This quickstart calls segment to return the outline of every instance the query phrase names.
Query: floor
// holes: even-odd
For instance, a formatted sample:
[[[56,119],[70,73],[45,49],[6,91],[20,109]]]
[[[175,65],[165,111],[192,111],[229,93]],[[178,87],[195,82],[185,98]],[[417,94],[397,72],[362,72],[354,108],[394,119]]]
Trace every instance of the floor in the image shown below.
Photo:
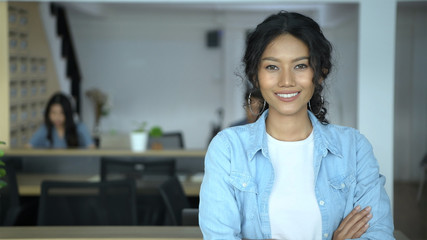
[[[394,219],[395,229],[397,229],[404,233],[410,240],[427,240],[427,183],[424,187],[420,202],[417,202],[416,198],[418,190],[418,182],[394,182]]]

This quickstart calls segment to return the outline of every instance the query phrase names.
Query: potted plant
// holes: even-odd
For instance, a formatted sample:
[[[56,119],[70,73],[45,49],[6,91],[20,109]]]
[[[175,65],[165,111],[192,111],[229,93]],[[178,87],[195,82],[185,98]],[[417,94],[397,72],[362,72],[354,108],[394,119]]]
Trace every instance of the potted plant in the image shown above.
[[[146,122],[143,122],[139,124],[137,128],[133,130],[130,134],[130,138],[131,148],[132,151],[140,151],[138,152],[144,151],[147,149],[148,133],[146,130]]]
[[[152,140],[152,142],[150,148],[154,150],[162,150],[163,148],[163,146],[161,142],[159,141],[163,134],[161,127],[157,126],[155,126],[150,129],[149,135]]]
[[[5,164],[4,162],[0,160],[0,189],[4,187],[7,183],[3,180],[1,179],[6,175]],[[4,154],[3,150],[0,149],[0,156],[1,158]],[[6,142],[0,141],[0,144],[4,145],[5,143]]]

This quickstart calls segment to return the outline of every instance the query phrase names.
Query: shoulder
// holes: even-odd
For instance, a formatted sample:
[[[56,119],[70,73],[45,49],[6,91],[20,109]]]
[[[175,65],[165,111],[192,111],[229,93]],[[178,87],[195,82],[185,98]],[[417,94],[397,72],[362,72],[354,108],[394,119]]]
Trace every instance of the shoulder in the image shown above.
[[[253,124],[244,124],[246,125],[242,125],[234,126],[226,128],[219,132],[217,136],[223,141],[226,141],[231,143],[240,142],[247,142],[254,131],[253,126]]]
[[[76,124],[76,128],[78,132],[88,132],[88,129],[86,125],[82,122],[77,122]]]
[[[360,131],[354,128],[350,127],[333,124],[324,124],[318,123],[318,128],[323,136],[331,140],[338,140],[343,139],[348,140],[353,139],[357,139],[363,136],[360,132]]]
[[[252,124],[245,124],[247,125],[242,125],[231,127],[226,128],[222,130],[214,137],[209,145],[209,150],[220,151],[234,151],[238,149],[241,150],[248,148],[247,144],[248,145],[251,141]]]
[[[36,131],[34,132],[33,136],[41,137],[45,137],[47,134],[48,130],[45,124],[41,124],[43,125],[40,125]]]
[[[327,146],[333,147],[340,152],[344,152],[348,150],[351,152],[354,151],[359,152],[362,148],[366,151],[372,150],[372,146],[368,139],[358,130],[354,128],[332,124],[319,124],[317,126],[319,134]]]

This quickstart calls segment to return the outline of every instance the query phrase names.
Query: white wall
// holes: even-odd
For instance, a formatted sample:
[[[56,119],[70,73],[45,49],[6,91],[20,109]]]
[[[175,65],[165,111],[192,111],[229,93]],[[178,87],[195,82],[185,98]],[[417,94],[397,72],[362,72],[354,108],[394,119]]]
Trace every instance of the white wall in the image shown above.
[[[243,73],[241,66],[246,31],[252,28],[268,15],[278,11],[256,13],[234,12],[224,12],[220,13],[195,11],[181,12],[171,12],[157,10],[129,16],[111,14],[109,17],[89,16],[73,11],[68,12],[70,23],[83,77],[83,92],[92,87],[97,87],[108,94],[113,104],[111,114],[101,120],[101,131],[115,130],[121,132],[128,132],[135,126],[134,121],[146,121],[151,125],[160,125],[167,131],[180,130],[184,132],[186,147],[191,148],[205,148],[210,135],[210,126],[217,121],[216,109],[224,108],[224,127],[244,116],[242,99],[244,87],[241,77]],[[351,12],[352,18],[339,24],[325,28],[325,33],[334,45],[336,57],[336,70],[331,75],[329,86],[325,91],[327,100],[330,100],[330,118],[333,123],[356,127],[356,108],[357,62],[357,14],[357,9]],[[220,48],[208,49],[205,44],[205,32],[216,28],[224,30]],[[93,121],[93,113],[90,99],[83,97],[83,119],[91,129]]]
[[[215,111],[222,106],[224,110],[224,127],[243,115],[242,102],[243,86],[239,78],[235,73],[240,70],[245,31],[253,26],[270,13],[237,13],[231,12],[221,13],[193,11],[182,13],[178,11],[166,13],[156,10],[131,17],[112,15],[108,18],[101,18],[95,14],[91,17],[70,12],[70,19],[83,75],[83,90],[96,86],[108,93],[113,100],[112,114],[102,120],[102,131],[113,129],[125,132],[133,128],[133,121],[145,120],[151,124],[159,124],[167,130],[184,130],[187,148],[204,148],[207,143],[210,125],[217,120]],[[386,109],[394,104],[394,136],[392,156],[395,160],[395,178],[399,180],[417,180],[419,175],[418,163],[426,148],[426,98],[427,84],[422,70],[426,69],[426,34],[423,25],[426,21],[425,3],[420,2],[414,9],[404,11],[399,3],[396,32],[396,67],[395,100],[385,104]],[[359,30],[357,11],[352,11],[347,15],[347,20],[324,28],[325,34],[334,46],[335,71],[331,75],[326,92],[326,99],[329,103],[330,122],[358,128],[358,113],[373,103],[358,106],[359,74],[358,70]],[[216,28],[223,29],[222,47],[215,49],[207,49],[205,45],[205,31]],[[85,97],[83,107],[84,120],[91,127],[93,118],[90,102]],[[374,151],[387,152],[390,147],[374,140]],[[368,135],[381,140],[381,133],[369,131]],[[369,78],[363,85],[369,88],[373,75],[368,72]],[[331,22],[324,20],[325,16],[311,16],[322,22]],[[374,60],[376,51],[372,50],[369,54]],[[363,117],[368,126],[372,124],[368,118]],[[390,158],[381,160],[388,166]],[[361,4],[370,2],[361,0]]]
[[[104,18],[87,17],[70,12],[69,17],[79,61],[83,76],[82,93],[91,87],[96,87],[108,94],[112,101],[112,107],[111,114],[101,120],[101,131],[115,130],[121,132],[130,132],[138,121],[147,121],[149,126],[160,125],[166,131],[183,130],[185,139],[185,143],[188,148],[204,148],[207,144],[211,122],[215,120],[215,110],[222,106],[223,100],[222,90],[224,81],[221,64],[222,57],[221,48],[206,48],[205,35],[208,30],[219,28],[214,14],[200,14],[196,13],[178,14],[171,12],[160,14],[156,12],[144,12],[137,16],[112,16]],[[93,116],[91,103],[88,98],[83,97],[83,119],[92,128]]]

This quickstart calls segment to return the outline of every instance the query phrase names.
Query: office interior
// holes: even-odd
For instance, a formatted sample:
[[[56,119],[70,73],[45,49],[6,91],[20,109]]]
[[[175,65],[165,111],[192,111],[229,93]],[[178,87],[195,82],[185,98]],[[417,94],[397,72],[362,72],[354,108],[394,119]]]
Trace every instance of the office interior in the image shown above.
[[[343,1],[271,1],[267,4],[262,1],[228,1],[214,2],[192,1],[165,1],[158,3],[151,1],[114,2],[110,1],[76,2],[55,2],[66,10],[70,33],[80,74],[79,117],[93,133],[96,127],[100,134],[100,151],[113,149],[130,150],[129,133],[143,120],[150,126],[161,126],[165,132],[182,131],[186,150],[206,151],[214,127],[224,128],[244,116],[243,97],[245,86],[241,61],[246,34],[265,17],[280,10],[295,11],[308,15],[320,23],[327,38],[332,42],[334,49],[334,69],[326,84],[325,99],[328,103],[328,118],[331,123],[353,127],[360,130],[372,143],[383,174],[387,177],[386,189],[392,201],[396,226],[412,239],[427,239],[427,203],[427,188],[417,200],[420,182],[426,171],[419,165],[427,150],[427,82],[423,73],[427,63],[427,33],[424,26],[427,21],[427,1]],[[10,6],[26,11],[28,22],[26,30],[18,29],[12,34],[6,19],[0,26],[0,65],[2,69],[0,77],[0,109],[3,121],[0,126],[0,138],[7,142],[6,151],[21,150],[23,143],[41,122],[40,115],[33,121],[27,121],[25,134],[20,135],[21,127],[13,118],[15,113],[27,112],[30,118],[32,108],[41,109],[48,96],[59,90],[70,94],[73,82],[67,71],[67,58],[61,54],[61,40],[56,31],[56,19],[51,12],[51,2],[0,2],[2,13],[10,12]],[[94,104],[84,93],[91,89],[98,89],[108,96],[108,114],[100,118],[99,126],[95,126]],[[21,78],[10,71],[11,61],[19,62],[26,53],[28,63],[39,62],[47,70],[34,77],[28,74]],[[198,174],[203,171],[203,157],[192,158],[182,157],[177,168],[184,174]],[[89,172],[98,170],[96,156],[82,157],[75,161],[75,156],[61,156],[73,160],[61,162],[63,169],[72,168],[67,164],[83,164],[88,161],[95,163],[83,169]],[[9,51],[10,38],[28,39],[27,53]],[[30,94],[32,85],[38,87],[40,94],[44,86],[44,94],[23,101],[19,96],[21,88],[27,88]],[[45,165],[51,164],[54,159],[47,159]],[[399,209],[400,204],[407,206],[404,210]],[[409,216],[399,216],[410,211]],[[33,168],[37,168],[36,164],[29,164]]]

